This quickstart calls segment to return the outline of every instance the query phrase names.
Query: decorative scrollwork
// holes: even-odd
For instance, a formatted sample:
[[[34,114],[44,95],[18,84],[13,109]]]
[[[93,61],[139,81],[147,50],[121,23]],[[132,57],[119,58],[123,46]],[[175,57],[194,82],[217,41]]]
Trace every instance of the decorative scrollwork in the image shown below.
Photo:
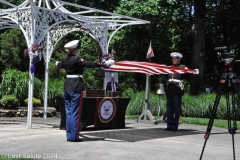
[[[108,25],[109,26],[108,29],[111,30],[116,30],[117,26],[117,23],[115,22],[109,22]]]
[[[44,50],[43,55],[45,59],[49,61],[54,47],[59,40],[66,34],[70,32],[77,31],[85,31],[89,32],[94,39],[99,45],[99,47],[103,55],[107,55],[108,39],[108,30],[115,30],[120,27],[125,26],[129,23],[134,24],[146,24],[150,22],[134,18],[118,15],[104,11],[99,10],[92,8],[87,9],[87,8],[76,4],[72,4],[68,2],[60,1],[62,2],[56,2],[53,0],[48,2],[44,2],[45,0],[33,3],[27,0],[18,6],[10,5],[11,3],[2,1],[2,3],[9,5],[12,9],[0,10],[1,15],[0,20],[5,23],[0,23],[0,28],[3,28],[5,26],[12,26],[12,28],[21,28],[26,39],[28,46],[33,42],[37,44],[43,43],[48,46],[48,51]],[[71,12],[62,6],[68,6],[75,7],[77,12]],[[71,23],[70,27],[74,26],[75,28],[66,29],[65,22]],[[46,37],[50,32],[50,37],[48,40]],[[55,31],[56,26],[61,26],[56,30]],[[13,22],[6,22],[6,19]],[[50,8],[50,6],[54,6],[54,9]],[[52,5],[44,5],[42,4],[51,4]],[[48,53],[51,55],[44,55]],[[81,26],[75,26],[76,24]],[[44,41],[49,40],[46,42]]]

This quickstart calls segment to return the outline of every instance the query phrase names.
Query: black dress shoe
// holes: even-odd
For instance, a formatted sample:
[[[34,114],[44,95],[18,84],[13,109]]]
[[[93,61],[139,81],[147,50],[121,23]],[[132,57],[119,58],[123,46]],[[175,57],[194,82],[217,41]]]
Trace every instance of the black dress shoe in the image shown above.
[[[67,142],[80,142],[84,140],[82,139],[70,140],[68,138]]]
[[[166,129],[162,129],[165,131],[172,131],[172,128],[164,128]]]
[[[175,132],[179,130],[174,128],[173,127],[172,132]]]

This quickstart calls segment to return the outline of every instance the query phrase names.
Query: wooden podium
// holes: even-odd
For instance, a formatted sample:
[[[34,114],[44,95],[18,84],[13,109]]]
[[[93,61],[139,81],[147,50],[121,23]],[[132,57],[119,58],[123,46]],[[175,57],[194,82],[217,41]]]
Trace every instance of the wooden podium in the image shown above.
[[[120,91],[107,91],[107,97],[118,97],[116,96],[121,97],[122,97],[122,92]]]
[[[125,115],[128,104],[130,102],[131,98],[114,97],[83,97],[83,102],[81,120],[81,128],[85,128],[88,126],[94,126],[94,128],[109,128],[114,127],[125,128]],[[64,98],[61,96],[56,96],[56,100],[61,112],[61,117],[60,128],[65,128],[66,124],[66,118],[65,105]]]
[[[104,97],[105,95],[105,90],[95,89],[87,89],[83,91],[83,97]]]

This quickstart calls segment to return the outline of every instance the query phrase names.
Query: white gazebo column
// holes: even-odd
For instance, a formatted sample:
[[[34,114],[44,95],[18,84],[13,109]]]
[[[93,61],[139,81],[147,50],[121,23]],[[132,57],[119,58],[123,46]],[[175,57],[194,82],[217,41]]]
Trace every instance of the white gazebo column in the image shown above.
[[[29,76],[30,74],[29,83],[29,87],[28,104],[28,112],[27,123],[27,127],[28,129],[32,128],[32,120],[33,104],[33,98],[34,82],[34,70],[32,73],[31,68],[31,66],[34,65],[33,59],[35,55],[36,54],[32,52],[32,45],[34,44],[35,40],[35,18],[33,14],[34,14],[34,9],[33,5],[34,5],[32,1],[29,1],[31,6],[31,15],[32,13],[31,22],[31,44],[28,44],[29,56],[30,60],[29,69]]]
[[[45,51],[46,52],[45,61],[45,87],[44,91],[45,89],[44,96],[44,109],[43,118],[45,119],[47,118],[47,114],[48,100],[48,85],[49,69],[49,60],[50,62],[49,53],[50,55],[49,50],[49,31],[47,34],[47,38],[46,42],[47,40],[46,44],[47,44]]]
[[[47,118],[47,114],[48,100],[48,77],[49,73],[48,75],[49,69],[49,61],[47,60],[45,64],[45,87],[44,91],[45,89],[44,96],[44,111],[43,118],[46,119]]]
[[[32,73],[29,71],[29,87],[28,102],[28,108],[27,123],[27,127],[28,129],[32,128],[32,119],[33,103],[33,93],[34,77],[34,73]],[[33,57],[32,56],[31,54],[30,56],[30,60],[29,69],[30,70]]]

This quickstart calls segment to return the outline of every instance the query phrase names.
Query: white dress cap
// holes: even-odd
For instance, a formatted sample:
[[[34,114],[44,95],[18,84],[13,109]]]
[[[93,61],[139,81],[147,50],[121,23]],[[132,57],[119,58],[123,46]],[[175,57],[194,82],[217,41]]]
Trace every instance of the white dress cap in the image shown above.
[[[79,40],[75,40],[71,41],[64,45],[64,48],[71,50],[77,48],[78,46]]]
[[[183,57],[182,54],[181,54],[177,52],[172,52],[170,55],[171,57],[176,58],[182,58]]]

